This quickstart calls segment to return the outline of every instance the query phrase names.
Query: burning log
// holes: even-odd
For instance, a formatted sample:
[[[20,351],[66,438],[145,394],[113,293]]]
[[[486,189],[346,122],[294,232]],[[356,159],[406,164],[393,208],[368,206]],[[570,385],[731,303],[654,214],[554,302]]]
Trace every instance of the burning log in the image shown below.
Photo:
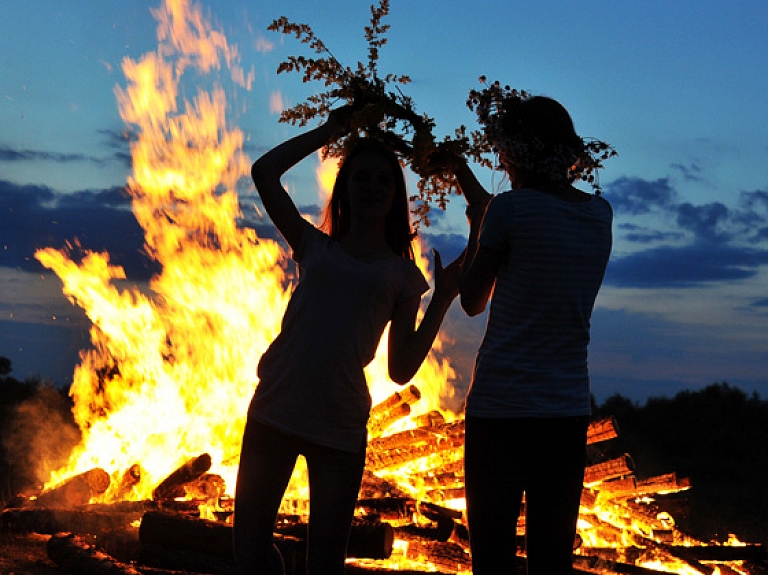
[[[197,479],[184,485],[185,494],[193,499],[211,501],[217,501],[225,494],[226,486],[224,478],[219,475],[205,473]]]
[[[589,466],[585,470],[584,479],[584,483],[591,484],[625,476],[630,475],[634,472],[634,463],[628,454],[625,454],[620,457]]]
[[[380,498],[401,497],[405,496],[405,492],[399,487],[393,483],[378,477],[372,473],[369,469],[365,469],[361,485],[359,498]]]
[[[618,437],[618,426],[614,417],[610,416],[599,420],[591,421],[588,428],[587,437],[587,441],[588,445],[605,441]]]
[[[71,478],[60,484],[40,494],[35,501],[35,505],[49,507],[69,508],[86,504],[94,497],[104,493],[108,489],[110,482],[109,474],[101,468],[94,468]]]
[[[689,478],[682,478],[678,479],[676,473],[672,472],[664,475],[656,476],[643,480],[637,481],[637,490],[639,494],[666,493],[676,492],[689,489],[691,485]]]
[[[144,514],[139,531],[139,539],[144,544],[180,550],[189,550],[227,559],[232,559],[232,525],[196,518],[192,518],[173,513],[152,511]],[[391,525],[384,523],[356,523],[352,528],[348,550],[348,557],[375,559],[384,559],[390,556],[394,541],[394,531]],[[281,528],[276,543],[280,548],[280,538],[297,539],[306,539],[307,524],[296,524]]]
[[[52,534],[60,532],[68,532],[80,535],[91,534],[122,527],[140,519],[146,510],[139,502],[131,502],[138,504],[125,509],[118,507],[106,511],[99,509],[82,508],[73,510],[67,509],[39,508],[5,509],[0,514],[0,530],[28,533],[33,532],[41,534]]]
[[[141,575],[140,571],[129,565],[119,562],[73,535],[68,533],[53,535],[46,546],[49,558],[69,572],[81,575]]]
[[[445,450],[455,450],[463,448],[464,421],[460,420],[449,423],[435,423],[436,419],[428,420],[428,425],[407,430],[384,437],[376,437],[369,442],[367,466],[370,470],[376,471],[401,465],[408,461]],[[617,436],[617,426],[613,418],[609,417],[591,422],[588,429],[587,442],[591,444],[613,438]]]
[[[447,451],[453,452],[454,456],[460,456],[463,445],[463,420],[427,428],[419,428],[408,430],[388,436],[374,439],[370,442],[367,460],[367,467],[373,471],[377,471],[393,467],[397,467],[415,459]]]
[[[133,464],[124,473],[117,491],[117,499],[121,500],[125,498],[141,480],[141,468],[139,464]]]
[[[153,500],[157,501],[170,500],[180,497],[184,497],[186,494],[184,486],[198,479],[209,470],[212,464],[212,460],[210,454],[204,453],[195,458],[191,459],[187,461],[168,476],[157,486],[153,492]]]
[[[368,426],[369,434],[373,437],[379,436],[388,427],[393,423],[401,418],[406,417],[411,414],[411,405],[421,398],[421,393],[415,385],[410,385],[405,390],[395,393],[385,400],[372,408],[370,413]]]
[[[407,558],[414,561],[424,562],[425,560],[435,565],[446,569],[454,573],[465,570],[471,570],[471,559],[468,550],[459,544],[452,542],[426,541],[415,538],[408,541],[408,548],[406,554]]]

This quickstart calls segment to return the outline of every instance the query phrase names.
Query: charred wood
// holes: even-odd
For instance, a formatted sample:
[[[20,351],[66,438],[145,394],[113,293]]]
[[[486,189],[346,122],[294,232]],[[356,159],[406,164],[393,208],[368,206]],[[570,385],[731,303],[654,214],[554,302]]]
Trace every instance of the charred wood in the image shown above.
[[[139,530],[139,539],[143,545],[153,545],[182,550],[193,550],[210,555],[228,558],[232,558],[232,529],[230,525],[219,523],[198,518],[188,517],[174,513],[152,511],[144,514]]]
[[[747,544],[745,545],[712,545],[690,546],[682,546],[674,545],[670,547],[672,553],[678,556],[682,554],[698,561],[713,561],[717,562],[738,561],[745,561],[758,562],[768,560],[768,555],[764,546],[759,544]]]
[[[40,508],[23,508],[21,509],[5,509],[0,514],[0,529],[22,533],[29,533],[52,534],[60,532],[69,532],[79,535],[98,533],[105,530],[123,527],[141,518],[144,513],[144,509],[137,509],[130,511],[98,511],[87,509],[72,510],[68,509]]]
[[[144,544],[180,550],[191,550],[209,555],[232,559],[232,525],[196,518],[191,518],[165,512],[148,512],[143,517],[139,531],[140,541]],[[388,558],[391,553],[394,540],[394,531],[391,525],[384,523],[364,523],[353,525],[347,556],[374,559]],[[277,527],[279,536],[305,540],[307,524],[295,523]]]
[[[74,535],[70,534],[58,534],[51,537],[47,545],[47,551],[50,559],[69,572],[81,575],[141,575],[140,571],[130,565],[119,562],[110,556],[100,551],[95,547],[84,542]]]

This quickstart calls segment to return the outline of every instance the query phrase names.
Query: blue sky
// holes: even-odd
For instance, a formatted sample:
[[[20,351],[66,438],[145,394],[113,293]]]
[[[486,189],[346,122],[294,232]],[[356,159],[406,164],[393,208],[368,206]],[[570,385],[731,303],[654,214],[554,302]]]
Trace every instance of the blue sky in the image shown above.
[[[621,155],[609,161],[600,176],[605,196],[615,207],[615,249],[593,319],[591,362],[594,395],[600,400],[615,392],[639,400],[723,381],[768,398],[768,238],[768,116],[765,112],[768,6],[764,1],[526,2],[391,0],[390,27],[378,70],[408,75],[414,81],[402,89],[436,121],[438,135],[451,134],[460,124],[476,127],[464,100],[481,76],[559,99],[570,111],[580,134],[610,141]],[[0,354],[12,359],[16,378],[35,373],[62,383],[69,381],[79,350],[88,345],[88,320],[61,295],[60,282],[32,258],[35,249],[76,240],[88,248],[108,251],[136,282],[145,280],[157,269],[140,255],[143,238],[122,188],[130,171],[130,153],[113,90],[125,84],[120,62],[156,49],[156,23],[150,12],[159,2],[7,0],[0,5]],[[231,122],[246,134],[245,152],[253,159],[297,130],[278,121],[269,101],[277,93],[288,106],[322,88],[275,71],[285,56],[308,53],[295,39],[265,30],[278,16],[309,24],[340,61],[351,66],[367,57],[362,27],[369,22],[368,1],[234,0],[201,4],[214,23],[239,50],[242,66],[256,74],[250,90],[231,93]],[[456,364],[465,382],[470,376],[471,360],[482,335],[484,317],[468,319],[454,308],[444,327],[453,340]],[[466,232],[462,201],[456,198],[421,235],[449,256],[458,252]],[[317,201],[312,164],[309,160],[290,175],[299,203],[307,206]],[[478,169],[478,176],[493,192],[504,189],[500,175]],[[252,202],[253,186],[244,180],[240,196]],[[267,221],[252,219],[260,234],[272,234]]]

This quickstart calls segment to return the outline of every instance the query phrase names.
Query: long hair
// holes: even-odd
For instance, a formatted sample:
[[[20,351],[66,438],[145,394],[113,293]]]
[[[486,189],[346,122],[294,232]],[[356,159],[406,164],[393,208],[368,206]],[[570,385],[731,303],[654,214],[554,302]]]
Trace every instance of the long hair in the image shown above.
[[[350,230],[350,205],[348,200],[347,187],[351,171],[352,160],[364,152],[373,152],[379,154],[388,164],[394,177],[395,191],[391,207],[386,216],[385,225],[385,234],[387,243],[393,252],[408,259],[414,259],[412,241],[415,235],[411,227],[407,189],[403,169],[395,152],[383,143],[377,140],[362,137],[351,145],[341,164],[331,194],[324,211],[323,221],[320,227],[333,239],[339,239]]]

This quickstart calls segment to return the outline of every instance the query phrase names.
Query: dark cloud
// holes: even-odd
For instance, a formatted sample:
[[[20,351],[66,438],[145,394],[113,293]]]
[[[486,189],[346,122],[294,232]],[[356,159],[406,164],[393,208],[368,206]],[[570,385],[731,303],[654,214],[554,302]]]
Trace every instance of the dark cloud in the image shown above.
[[[126,130],[99,130],[104,147],[113,151],[108,156],[100,157],[79,153],[64,153],[41,150],[15,149],[0,143],[0,161],[7,162],[42,162],[65,163],[88,163],[99,167],[116,162],[128,168],[133,164],[130,153],[130,142],[136,139],[135,135]]]
[[[768,191],[757,190],[750,192],[742,192],[740,195],[737,209],[735,210],[733,218],[736,224],[741,227],[745,236],[752,242],[759,242],[768,240]]]
[[[9,148],[0,144],[0,161],[16,162],[17,161],[50,161],[62,163],[85,161],[101,161],[94,158],[83,154],[61,153],[27,150],[17,150]]]
[[[124,166],[129,170],[132,166],[132,157],[130,151],[130,143],[137,140],[136,134],[128,130],[123,130],[119,131],[113,130],[100,130],[99,132],[104,138],[104,142],[107,147],[113,150],[113,159]]]
[[[707,283],[748,279],[757,276],[760,266],[768,265],[768,250],[763,250],[705,242],[697,242],[686,246],[664,246],[647,250],[610,260],[606,274],[605,283],[612,286],[644,288],[693,287]]]
[[[44,269],[34,257],[35,250],[48,247],[59,249],[76,242],[82,249],[100,252],[108,252],[113,263],[124,267],[128,277],[135,280],[147,279],[158,271],[157,264],[143,254],[144,237],[143,232],[130,209],[130,198],[123,187],[115,187],[104,190],[86,191],[70,194],[60,194],[45,186],[29,185],[19,185],[0,179],[0,266],[38,272]]]
[[[641,215],[667,208],[673,204],[677,194],[666,177],[653,181],[644,180],[640,178],[621,177],[604,187],[606,199],[610,201],[617,216],[630,215]]]
[[[656,230],[630,223],[623,223],[616,226],[619,230],[624,232],[622,237],[626,240],[634,243],[647,244],[657,244],[664,241],[677,241],[683,238],[682,232],[672,231]]]
[[[699,206],[695,206],[689,203],[684,203],[677,206],[677,223],[681,228],[691,231],[696,238],[708,241],[722,242],[732,239],[733,235],[726,228],[731,224],[731,215],[728,208],[722,203],[716,202]]]
[[[679,202],[677,192],[666,178],[650,181],[634,178],[621,178],[607,186],[606,197],[614,207],[616,219],[615,228],[622,240],[644,247],[632,254],[611,259],[605,281],[615,286],[648,288],[667,287],[690,287],[716,282],[748,279],[757,275],[760,267],[768,264],[768,251],[761,242],[768,240],[768,192],[760,190],[740,193],[736,207],[729,207],[720,201],[696,205],[690,202]],[[660,228],[665,222],[673,227]]]

